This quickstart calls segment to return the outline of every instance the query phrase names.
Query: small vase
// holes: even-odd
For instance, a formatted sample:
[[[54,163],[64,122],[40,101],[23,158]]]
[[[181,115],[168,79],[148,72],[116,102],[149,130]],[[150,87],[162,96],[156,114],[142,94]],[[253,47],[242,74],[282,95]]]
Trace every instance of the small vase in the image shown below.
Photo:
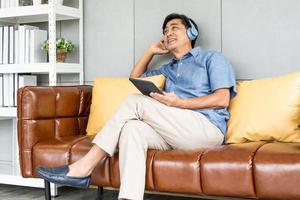
[[[65,60],[67,53],[63,52],[57,51],[56,56],[56,62],[59,63],[64,63],[65,61]]]

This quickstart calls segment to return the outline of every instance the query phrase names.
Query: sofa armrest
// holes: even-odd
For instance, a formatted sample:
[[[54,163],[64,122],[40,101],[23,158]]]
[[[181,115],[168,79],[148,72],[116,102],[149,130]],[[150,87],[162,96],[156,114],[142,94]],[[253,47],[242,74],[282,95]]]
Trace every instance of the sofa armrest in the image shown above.
[[[25,87],[18,90],[17,110],[18,124],[18,137],[20,161],[22,174],[25,177],[31,176],[32,170],[32,150],[35,144],[41,141],[72,135],[85,135],[92,95],[92,86],[56,86],[52,87]]]

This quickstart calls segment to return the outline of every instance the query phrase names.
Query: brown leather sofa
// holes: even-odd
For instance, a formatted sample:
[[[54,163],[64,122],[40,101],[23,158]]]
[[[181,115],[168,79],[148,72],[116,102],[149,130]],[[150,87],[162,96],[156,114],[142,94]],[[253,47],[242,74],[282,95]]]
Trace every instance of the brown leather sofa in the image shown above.
[[[242,144],[224,145],[219,147],[189,151],[170,150],[170,151],[149,150],[147,158],[146,183],[146,190],[152,191],[210,196],[269,199],[300,199],[300,143],[251,142]],[[68,86],[66,87],[26,87],[18,90],[18,136],[19,140],[21,169],[23,177],[39,177],[34,169],[38,166],[53,167],[72,163],[82,157],[92,146],[91,142],[93,137],[87,136],[85,131],[88,119],[92,95],[92,86]],[[118,188],[120,184],[118,165],[118,153],[111,158],[108,157],[102,160],[92,174],[92,184],[94,185]]]

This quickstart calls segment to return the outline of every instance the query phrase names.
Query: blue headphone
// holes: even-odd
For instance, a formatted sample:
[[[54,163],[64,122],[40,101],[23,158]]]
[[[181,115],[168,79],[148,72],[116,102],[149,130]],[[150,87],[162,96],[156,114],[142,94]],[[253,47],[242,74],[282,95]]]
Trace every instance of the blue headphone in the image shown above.
[[[190,40],[195,40],[197,37],[199,33],[198,32],[193,23],[189,18],[188,21],[190,25],[190,26],[187,30],[187,34]]]

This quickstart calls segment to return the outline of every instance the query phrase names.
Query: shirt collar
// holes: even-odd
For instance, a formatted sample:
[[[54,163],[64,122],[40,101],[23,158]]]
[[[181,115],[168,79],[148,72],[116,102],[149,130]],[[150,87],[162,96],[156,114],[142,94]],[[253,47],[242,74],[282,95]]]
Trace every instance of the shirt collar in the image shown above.
[[[192,55],[194,57],[196,57],[198,54],[202,49],[200,47],[196,47],[194,48],[189,52],[182,57],[182,59],[186,58],[187,56]],[[171,63],[172,64],[174,64],[175,63],[179,61],[174,57],[173,56]]]
[[[191,53],[195,58],[197,56],[200,51],[202,51],[201,47],[196,47],[192,49],[189,53]]]

